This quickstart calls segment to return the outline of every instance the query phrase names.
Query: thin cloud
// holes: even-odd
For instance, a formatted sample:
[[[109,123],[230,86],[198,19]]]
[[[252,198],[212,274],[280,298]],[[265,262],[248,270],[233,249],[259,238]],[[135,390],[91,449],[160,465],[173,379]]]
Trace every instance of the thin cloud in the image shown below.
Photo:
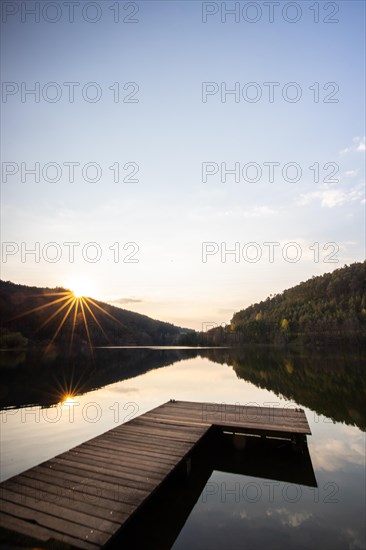
[[[267,206],[260,206],[252,209],[252,211],[249,211],[248,216],[258,217],[270,215],[273,215],[277,213],[277,211]]]
[[[218,216],[229,216],[231,217],[236,216],[250,218],[256,218],[260,217],[271,216],[276,214],[279,212],[274,209],[264,205],[265,206],[256,206],[252,208],[248,209],[236,209],[220,212]]]
[[[134,303],[140,303],[144,301],[142,299],[132,298],[127,297],[125,298],[119,298],[115,300],[111,301],[108,302],[115,305],[124,305]]]
[[[362,202],[364,195],[363,185],[361,186],[357,186],[348,191],[344,191],[340,189],[329,189],[321,190],[301,195],[299,201],[299,205],[303,206],[307,205],[316,200],[320,201],[321,206],[325,208],[333,208],[337,206],[341,206],[349,202],[360,200],[358,201]]]
[[[356,170],[350,170],[345,172],[345,176],[348,177],[356,177],[354,176],[358,175],[359,171],[358,169]]]
[[[364,444],[362,437],[355,433],[357,429],[349,428],[346,440],[334,439],[323,439],[318,442],[314,442],[312,446],[312,462],[315,469],[331,472],[335,472],[344,468],[348,464],[359,465],[365,467]]]
[[[340,153],[341,155],[345,155],[352,152],[365,152],[366,150],[366,140],[365,136],[361,137],[357,136],[352,139],[353,143],[349,146],[341,150]]]
[[[294,527],[294,528],[298,527],[303,523],[307,521],[313,517],[312,513],[304,511],[302,512],[293,512],[285,508],[277,508],[273,509],[268,509],[265,514],[270,517],[274,517],[279,519],[282,525],[289,527]]]

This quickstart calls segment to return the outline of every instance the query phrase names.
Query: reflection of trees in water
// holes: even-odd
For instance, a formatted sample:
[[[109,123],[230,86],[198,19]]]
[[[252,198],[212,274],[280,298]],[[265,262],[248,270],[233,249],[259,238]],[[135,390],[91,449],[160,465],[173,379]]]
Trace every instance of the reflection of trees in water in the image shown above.
[[[13,351],[2,351],[0,354],[0,367],[6,367],[8,368],[17,367],[25,362],[26,356],[26,351],[20,350],[15,350]]]
[[[0,407],[21,406],[36,404],[47,406],[55,404],[62,400],[66,394],[81,394],[123,380],[135,377],[151,370],[170,365],[178,361],[198,356],[205,357],[212,361],[233,367],[238,377],[251,382],[257,386],[274,392],[278,395],[307,407],[336,421],[342,421],[366,430],[366,416],[365,407],[366,383],[364,374],[365,356],[354,352],[323,353],[296,352],[279,349],[258,347],[237,349],[186,350],[172,349],[97,349],[92,360],[87,350],[71,357],[59,354],[56,349],[45,359],[41,353],[28,353],[24,362],[24,353],[2,355],[3,361],[2,376],[3,383],[0,395]]]
[[[365,356],[356,351],[352,352],[339,350],[338,352],[311,353],[303,350],[297,352],[263,347],[228,350],[208,350],[204,353],[210,360],[232,366],[238,377],[254,383],[258,387],[272,391],[278,395],[307,407],[334,420],[357,426],[362,429],[366,430],[365,396],[366,398]]]
[[[21,357],[14,353],[0,354],[3,360],[2,369],[2,386],[0,394],[0,408],[15,407],[37,404],[44,406],[50,406],[62,401],[67,394],[81,394],[123,380],[135,377],[148,371],[170,365],[181,360],[196,356],[197,352],[192,350],[117,349],[96,349],[92,358],[87,349],[83,352],[69,356],[59,352],[55,347],[45,357],[43,350],[28,352],[25,360],[24,351]]]

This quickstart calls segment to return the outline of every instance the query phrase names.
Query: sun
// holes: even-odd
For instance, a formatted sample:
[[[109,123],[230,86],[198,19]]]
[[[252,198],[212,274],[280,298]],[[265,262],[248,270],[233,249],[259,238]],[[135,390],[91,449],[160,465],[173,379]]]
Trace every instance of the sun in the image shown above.
[[[72,292],[75,298],[82,298],[85,294],[81,287],[75,286],[74,287],[72,290]]]
[[[64,397],[63,402],[64,405],[70,405],[74,403],[75,401],[75,397],[69,394]]]
[[[23,312],[11,319],[12,320],[27,316],[36,312],[39,314],[45,310],[45,318],[41,319],[40,325],[36,329],[34,333],[35,334],[51,323],[57,324],[52,337],[46,349],[46,352],[53,343],[63,328],[68,320],[70,336],[69,351],[73,349],[74,336],[78,332],[80,341],[80,326],[84,326],[84,336],[86,335],[91,353],[93,355],[93,345],[92,340],[96,326],[104,336],[106,340],[110,343],[110,339],[103,327],[103,322],[101,316],[107,317],[115,322],[119,326],[124,327],[124,325],[115,317],[101,304],[90,297],[95,294],[90,281],[87,277],[72,280],[66,287],[58,288],[53,291],[47,292],[42,292],[39,296],[46,298],[46,302]],[[72,394],[68,393],[64,397],[65,402],[70,403],[72,398]]]
[[[76,299],[80,299],[84,297],[93,295],[93,291],[90,284],[89,285],[88,281],[82,280],[74,280],[69,285],[73,295]]]

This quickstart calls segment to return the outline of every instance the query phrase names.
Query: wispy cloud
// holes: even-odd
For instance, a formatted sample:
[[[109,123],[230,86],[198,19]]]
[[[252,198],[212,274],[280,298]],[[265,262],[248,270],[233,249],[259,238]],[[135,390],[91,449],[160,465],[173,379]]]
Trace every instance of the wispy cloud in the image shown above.
[[[232,209],[218,212],[218,216],[222,217],[223,216],[228,216],[232,217],[236,216],[238,217],[253,218],[265,217],[275,215],[279,212],[278,211],[268,206],[264,205],[262,206],[256,206],[247,209],[237,208]]]
[[[321,206],[325,208],[332,208],[346,204],[346,203],[359,200],[361,203],[364,198],[364,189],[363,185],[358,185],[347,191],[339,189],[325,189],[303,194],[301,194],[298,204],[302,206],[307,205],[316,200],[320,201]]]
[[[353,143],[349,146],[341,150],[340,153],[341,155],[345,155],[352,152],[365,152],[366,150],[366,140],[365,136],[361,137],[359,136],[355,136],[352,141]]]
[[[141,299],[129,297],[125,297],[127,298],[119,298],[108,302],[111,304],[116,305],[124,305],[134,303],[140,303],[144,300]]]
[[[190,211],[190,217],[195,220],[203,220],[207,221],[230,218],[231,219],[241,219],[245,218],[250,219],[254,218],[258,219],[277,215],[279,211],[267,205],[254,205],[247,208],[244,208],[240,206],[228,206],[228,207],[209,205],[196,207]]]
[[[350,550],[360,550],[365,548],[364,544],[364,540],[362,534],[350,528],[348,528],[344,530],[344,534],[349,538],[349,546]]]
[[[355,428],[348,427],[348,433],[346,432],[345,440],[334,439],[324,439],[314,442],[312,446],[312,460],[314,468],[324,470],[330,472],[335,472],[344,468],[347,463],[364,467],[365,463],[364,446],[364,442],[363,435],[359,436]]]
[[[280,521],[282,525],[289,527],[294,527],[294,528],[298,527],[303,523],[308,520],[312,518],[312,514],[306,511],[300,512],[292,512],[285,508],[278,508],[274,509],[268,509],[265,514],[270,517],[277,517]]]
[[[359,171],[358,169],[354,170],[349,170],[345,172],[345,176],[349,178],[354,177],[358,175]]]

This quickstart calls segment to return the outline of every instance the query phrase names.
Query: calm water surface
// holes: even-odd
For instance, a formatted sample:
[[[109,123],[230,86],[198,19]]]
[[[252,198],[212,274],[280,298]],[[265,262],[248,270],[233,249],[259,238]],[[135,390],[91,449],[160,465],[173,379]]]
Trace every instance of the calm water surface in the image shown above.
[[[270,549],[274,548],[365,549],[365,406],[364,357],[344,353],[338,355],[293,353],[265,350],[199,350],[155,349],[99,350],[93,368],[81,359],[65,370],[61,357],[50,364],[41,364],[33,358],[3,358],[1,371],[4,383],[0,397],[0,404],[8,409],[1,411],[1,481],[15,475],[107,430],[171,399],[270,406],[301,406],[305,410],[312,433],[308,438],[309,451],[318,487],[230,473],[218,470],[213,471],[174,545],[174,549]],[[69,393],[73,398],[64,401]]]

